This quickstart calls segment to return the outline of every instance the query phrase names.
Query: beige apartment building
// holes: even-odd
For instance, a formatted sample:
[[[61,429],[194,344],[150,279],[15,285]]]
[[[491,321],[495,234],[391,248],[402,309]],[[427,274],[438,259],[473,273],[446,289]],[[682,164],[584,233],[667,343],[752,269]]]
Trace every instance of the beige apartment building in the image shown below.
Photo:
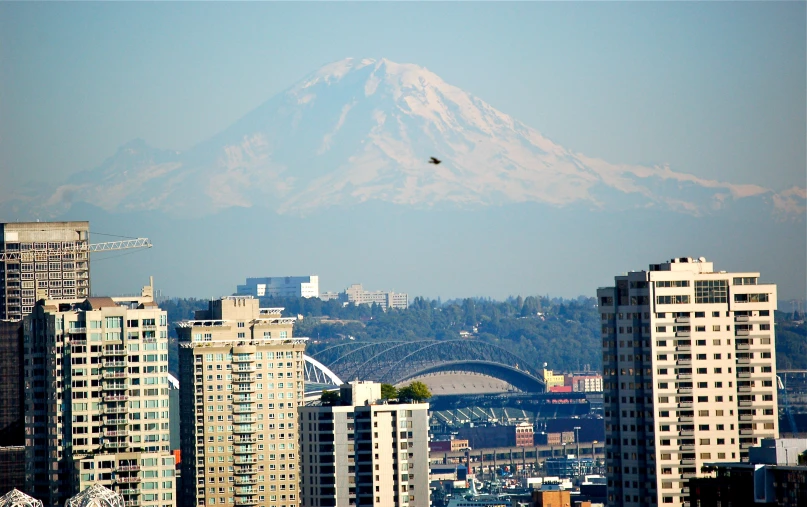
[[[128,507],[173,507],[175,501],[174,457],[169,451],[169,420],[167,315],[152,301],[153,287],[145,287],[141,297],[104,297],[68,300],[41,300],[24,320],[25,386],[26,490],[49,507],[62,506],[67,498],[92,485],[102,485],[120,494]]]
[[[197,312],[194,320],[179,323],[177,330],[180,341],[181,427],[182,472],[183,480],[182,505],[189,507],[212,505],[279,507],[296,507],[299,503],[299,468],[297,410],[304,400],[304,352],[306,339],[292,337],[293,318],[281,318],[282,308],[259,308],[259,300],[249,296],[232,296],[210,301],[208,310]]]
[[[346,507],[358,505],[382,507],[428,507],[430,503],[429,477],[428,416],[429,403],[391,403],[381,399],[381,385],[373,382],[356,381],[340,386],[340,404],[333,406],[306,406],[300,408],[300,447],[302,476],[301,493],[304,507]]]
[[[778,438],[774,324],[777,295],[775,284],[760,284],[758,272],[729,273],[717,270],[706,259],[678,258],[665,263],[651,265],[648,271],[631,272],[615,278],[615,287],[601,288],[597,293],[602,322],[606,448],[609,506],[687,505],[687,478],[701,476],[704,463],[740,461],[748,457],[748,448],[765,438]]]
[[[38,222],[0,223],[0,320],[19,321],[33,310],[36,301],[43,299],[67,299],[84,298],[90,295],[88,242],[89,238],[89,221],[71,222]]]

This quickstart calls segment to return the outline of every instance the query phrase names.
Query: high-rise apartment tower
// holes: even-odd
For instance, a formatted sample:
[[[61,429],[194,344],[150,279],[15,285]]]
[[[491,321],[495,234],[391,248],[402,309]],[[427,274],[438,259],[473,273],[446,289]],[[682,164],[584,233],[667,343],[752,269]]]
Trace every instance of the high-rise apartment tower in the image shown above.
[[[305,338],[292,338],[293,318],[281,318],[281,308],[259,308],[258,300],[250,296],[233,296],[210,301],[208,310],[196,312],[195,320],[179,323],[177,330],[180,341],[180,380],[183,505],[187,507],[216,505],[278,507],[296,507],[299,503],[299,470],[297,409],[304,401],[304,358]]]
[[[678,258],[662,264],[651,264],[648,271],[631,272],[615,278],[615,286],[597,290],[602,326],[607,467],[609,506],[686,505],[688,478],[699,476],[704,463],[747,459],[748,448],[764,438],[778,438],[774,332],[774,314],[777,296],[775,284],[760,284],[758,272],[729,273],[716,271],[706,259]]]
[[[98,483],[120,494],[129,506],[172,507],[175,503],[174,457],[169,451],[169,420],[167,315],[151,300],[152,287],[145,287],[141,297],[111,298],[107,297],[70,300],[41,300],[24,320],[25,384],[25,442],[26,490],[49,507],[61,506],[69,496]]]
[[[428,431],[428,403],[389,403],[381,398],[380,383],[356,381],[340,387],[340,403],[333,406],[307,406],[300,408],[300,447],[302,475],[301,493],[304,507],[390,506],[426,507],[430,506]]]
[[[43,299],[68,299],[83,298],[90,295],[88,238],[89,234],[89,221],[71,222],[48,222],[0,223],[0,309],[0,319],[18,321],[31,312],[36,301]]]

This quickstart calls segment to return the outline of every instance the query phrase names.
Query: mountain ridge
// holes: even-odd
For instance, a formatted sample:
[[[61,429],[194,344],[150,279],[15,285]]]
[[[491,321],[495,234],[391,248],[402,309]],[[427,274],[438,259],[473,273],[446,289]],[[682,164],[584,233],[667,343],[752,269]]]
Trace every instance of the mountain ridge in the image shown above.
[[[562,207],[579,203],[593,210],[661,208],[697,216],[719,212],[742,200],[757,200],[778,219],[803,219],[807,190],[796,186],[778,192],[758,185],[723,182],[674,171],[667,165],[647,166],[611,163],[566,149],[532,128],[444,80],[424,67],[381,60],[351,58],[324,65],[269,99],[215,135],[184,152],[156,149],[141,140],[130,141],[96,168],[74,175],[44,198],[44,210],[59,214],[76,202],[92,202],[109,211],[160,210],[181,216],[208,214],[230,207],[264,207],[279,213],[303,215],[374,200],[428,209],[441,202],[456,206],[491,206],[522,202],[540,202]],[[433,155],[445,161],[437,167],[425,163]]]

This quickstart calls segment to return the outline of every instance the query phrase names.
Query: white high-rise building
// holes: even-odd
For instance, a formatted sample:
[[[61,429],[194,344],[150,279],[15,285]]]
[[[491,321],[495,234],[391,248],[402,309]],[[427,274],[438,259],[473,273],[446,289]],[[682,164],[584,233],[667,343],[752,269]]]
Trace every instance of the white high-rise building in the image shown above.
[[[178,323],[180,372],[182,487],[180,506],[295,507],[299,505],[299,469],[297,407],[304,402],[304,351],[306,338],[291,337],[294,318],[281,317],[282,308],[259,308],[259,300],[249,296],[232,296],[210,301],[208,310],[196,311],[195,320]]]
[[[176,504],[174,458],[169,449],[169,416],[167,315],[152,300],[153,288],[148,286],[141,297],[96,297],[79,300],[41,300],[24,320],[25,440],[26,489],[48,507],[62,506],[69,496],[94,485],[102,485],[114,491],[130,506],[155,507],[172,507]]]
[[[665,263],[650,265],[650,269],[615,277],[615,287],[601,288],[597,292],[602,324],[607,467],[609,506],[687,505],[687,478],[700,476],[703,463],[746,460],[749,448],[764,438],[778,438],[777,388],[775,366],[774,313],[777,297],[775,284],[760,284],[758,272],[729,273],[716,271],[706,259],[678,258]]]
[[[265,297],[275,296],[282,297],[304,297],[309,298],[313,297],[317,298],[320,296],[319,287],[318,276],[313,275],[309,276],[264,277],[258,278],[247,278],[245,285],[237,285],[237,295],[242,296]]]
[[[348,507],[353,505],[426,507],[430,506],[428,436],[428,403],[388,403],[381,399],[381,385],[377,383],[355,381],[340,387],[340,403],[333,406],[307,406],[299,408],[300,416],[301,493],[302,505],[309,507]]]

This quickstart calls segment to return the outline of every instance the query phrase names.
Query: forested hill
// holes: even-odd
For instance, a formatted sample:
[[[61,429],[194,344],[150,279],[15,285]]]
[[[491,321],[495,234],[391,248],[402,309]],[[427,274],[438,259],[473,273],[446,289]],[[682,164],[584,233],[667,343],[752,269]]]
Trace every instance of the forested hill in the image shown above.
[[[383,311],[376,305],[344,306],[336,301],[324,302],[316,298],[261,298],[261,307],[283,307],[285,316],[304,316],[295,325],[294,335],[310,337],[309,352],[314,353],[339,341],[352,338],[358,341],[415,340],[431,339],[440,340],[460,339],[460,332],[471,334],[469,338],[496,344],[527,360],[533,367],[540,368],[545,361],[554,370],[579,370],[587,366],[597,372],[601,367],[600,321],[594,297],[569,300],[530,296],[498,301],[487,299],[467,299],[444,302],[415,297],[408,309]],[[807,324],[792,315],[777,312],[776,343],[778,368],[807,368]],[[196,299],[173,299],[160,302],[160,307],[167,310],[172,339],[170,370],[176,373],[176,344],[173,323],[193,317],[193,310],[207,308],[208,301]]]
[[[470,299],[442,302],[415,297],[407,310],[392,309],[385,312],[376,305],[343,306],[337,301],[324,302],[315,298],[261,298],[261,307],[283,307],[285,316],[304,316],[295,325],[294,335],[311,337],[309,349],[312,353],[339,340],[353,338],[357,340],[420,340],[429,339],[444,340],[459,339],[461,330],[471,333],[471,338],[497,344],[524,358],[537,368],[547,361],[549,368],[558,370],[581,369],[586,365],[596,372],[601,365],[600,327],[595,298],[580,298],[573,301],[530,296],[498,301],[483,299]],[[194,299],[173,299],[160,302],[160,307],[168,311],[169,323],[192,318],[194,309],[207,308],[207,301]]]

